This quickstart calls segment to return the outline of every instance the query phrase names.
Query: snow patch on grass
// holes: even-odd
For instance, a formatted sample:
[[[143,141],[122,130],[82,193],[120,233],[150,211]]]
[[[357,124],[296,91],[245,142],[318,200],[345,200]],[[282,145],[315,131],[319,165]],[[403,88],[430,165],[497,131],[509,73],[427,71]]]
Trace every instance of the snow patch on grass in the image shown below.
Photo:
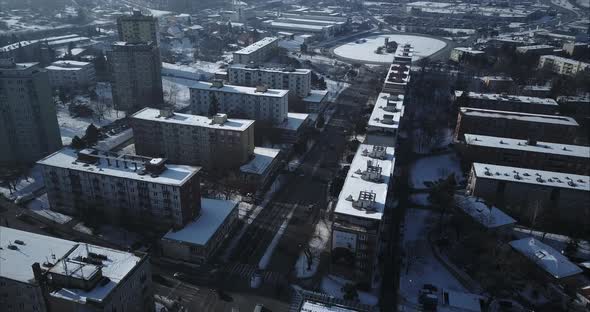
[[[437,180],[446,178],[451,174],[455,174],[455,178],[458,183],[462,181],[463,177],[458,156],[453,153],[444,154],[424,157],[419,159],[411,166],[410,175],[410,183],[413,188],[418,189],[423,189],[427,188],[425,183],[430,182],[436,182]]]
[[[303,250],[300,254],[295,266],[296,272],[296,276],[299,278],[309,278],[316,274],[320,261],[320,255],[325,249],[329,241],[331,234],[331,226],[329,222],[321,218],[315,227],[314,234],[308,244],[312,257],[312,261],[311,268],[308,270],[307,258]]]

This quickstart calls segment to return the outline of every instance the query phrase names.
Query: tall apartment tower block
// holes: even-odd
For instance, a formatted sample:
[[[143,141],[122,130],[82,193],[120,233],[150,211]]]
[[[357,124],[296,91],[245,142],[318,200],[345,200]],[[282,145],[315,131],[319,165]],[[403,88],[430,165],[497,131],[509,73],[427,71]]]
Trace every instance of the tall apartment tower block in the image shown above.
[[[0,60],[0,163],[9,164],[34,162],[46,155],[52,153],[61,148],[62,143],[48,75],[46,71],[42,69],[35,63],[15,63],[11,60]]]
[[[153,42],[157,45],[159,45],[159,27],[157,18],[149,15],[143,15],[139,10],[134,10],[132,15],[127,15],[117,18],[117,25],[120,42],[121,41],[132,43],[140,43]]]
[[[146,107],[159,107],[163,102],[163,94],[161,72],[161,63],[159,50],[155,42],[142,43],[116,42],[112,46],[112,50],[107,53],[108,60],[112,77],[112,81],[113,102],[116,109],[125,111],[131,113]]]

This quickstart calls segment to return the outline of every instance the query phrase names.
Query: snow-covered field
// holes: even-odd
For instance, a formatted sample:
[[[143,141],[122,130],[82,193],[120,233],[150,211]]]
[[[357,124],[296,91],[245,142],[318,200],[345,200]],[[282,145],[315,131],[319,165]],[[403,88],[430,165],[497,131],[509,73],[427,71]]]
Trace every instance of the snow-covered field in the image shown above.
[[[462,171],[461,171],[459,159],[456,154],[451,153],[424,157],[419,159],[412,165],[410,173],[410,182],[412,187],[416,189],[422,189],[427,188],[424,183],[429,181],[431,182],[435,182],[440,179],[446,178],[451,174],[455,174],[456,181],[459,182],[463,180]]]
[[[410,35],[381,35],[364,38],[362,42],[357,41],[349,42],[334,49],[335,54],[342,57],[361,61],[372,62],[391,63],[393,60],[393,53],[387,53],[379,54],[375,53],[378,47],[383,46],[385,38],[389,38],[390,41],[394,41],[400,44],[410,43],[414,49],[414,60],[429,56],[442,49],[446,46],[446,42],[436,39],[426,37]]]
[[[27,204],[27,208],[39,215],[45,218],[53,221],[60,224],[64,224],[73,219],[69,216],[50,210],[48,198],[46,193],[34,199]]]
[[[405,218],[403,240],[404,258],[402,267],[400,271],[400,294],[406,301],[414,304],[418,303],[418,293],[425,283],[434,285],[440,289],[443,288],[452,290],[465,292],[466,291],[459,281],[436,259],[429,244],[427,236],[430,229],[435,225],[437,216],[434,212],[428,210],[418,209],[408,209]]]
[[[24,195],[35,192],[44,187],[44,182],[42,174],[42,170],[40,166],[36,165],[26,174],[20,177],[16,183],[16,192],[9,194],[11,193],[8,187],[0,186],[0,194],[10,199],[16,199],[17,196]]]

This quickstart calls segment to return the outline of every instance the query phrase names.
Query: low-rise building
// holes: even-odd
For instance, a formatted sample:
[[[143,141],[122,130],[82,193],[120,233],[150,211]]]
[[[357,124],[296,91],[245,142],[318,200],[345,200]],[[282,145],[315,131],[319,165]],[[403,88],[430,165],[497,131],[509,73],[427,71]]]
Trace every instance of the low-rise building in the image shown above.
[[[36,312],[57,311],[126,311],[139,312],[155,310],[150,264],[147,256],[51,237],[5,227],[0,227],[0,301],[4,312],[18,311]]]
[[[352,162],[334,210],[334,220],[332,228],[331,251],[331,270],[333,274],[339,275],[351,280],[371,286],[378,275],[378,257],[382,247],[382,233],[384,226],[383,217],[388,207],[387,197],[395,160],[394,148],[373,145],[361,144],[358,149]]]
[[[248,46],[233,53],[233,62],[236,64],[260,63],[265,61],[275,54],[278,48],[279,38],[275,37],[266,37]]]
[[[556,48],[552,46],[543,44],[539,45],[530,45],[517,47],[516,50],[517,53],[528,55],[543,55],[552,54]]]
[[[41,166],[51,210],[92,219],[99,222],[152,226],[158,228],[180,227],[189,222],[200,213],[200,183],[197,173],[201,168],[167,164],[164,158],[151,158],[86,149],[78,151],[70,148],[65,148],[36,162]]]
[[[309,114],[301,113],[291,113],[291,112],[287,114],[287,119],[283,122],[279,124],[275,125],[270,129],[274,134],[276,141],[289,144],[294,144],[301,141],[305,137],[306,131],[311,125],[311,119],[309,118]]]
[[[464,139],[464,133],[501,137],[508,137],[518,139],[523,139],[540,140],[552,142],[569,144],[574,143],[576,136],[576,132],[579,125],[573,118],[563,116],[535,114],[504,111],[483,109],[466,107],[461,107],[458,118],[453,141],[458,142]]]
[[[484,89],[493,92],[507,92],[511,90],[514,86],[514,82],[512,78],[508,76],[483,76],[479,78],[482,84]]]
[[[376,145],[395,147],[397,140],[398,133],[400,125],[400,121],[404,111],[404,94],[393,95],[386,93],[380,93],[378,96],[367,126],[366,143]]]
[[[280,158],[280,154],[281,150],[279,149],[260,147],[254,147],[254,157],[247,163],[240,167],[240,177],[242,188],[253,193],[257,190],[263,190],[270,185],[276,172],[280,169],[281,165]]]
[[[238,217],[238,203],[233,201],[202,198],[200,203],[201,209],[199,215],[180,229],[170,231],[161,239],[159,244],[162,254],[166,257],[191,263],[200,264],[206,263],[215,253],[224,240],[230,233]]]
[[[574,76],[580,72],[582,72],[590,70],[590,63],[586,63],[584,62],[553,55],[544,55],[540,57],[538,67],[541,68],[546,68],[557,74],[564,75]]]
[[[228,84],[254,87],[264,85],[272,89],[278,89],[289,90],[289,96],[304,98],[310,95],[311,87],[311,70],[307,69],[281,68],[262,67],[254,65],[235,64],[228,67]]]
[[[507,235],[512,235],[511,231],[516,223],[516,220],[496,207],[487,203],[483,200],[477,197],[460,195],[455,195],[454,199],[456,208],[470,218],[472,221],[477,223],[487,231],[493,231],[491,232]]]
[[[137,154],[152,157],[164,157],[176,164],[197,165],[209,170],[222,170],[235,169],[246,163],[251,159],[254,149],[254,120],[228,119],[226,115],[220,114],[210,117],[195,115],[175,113],[168,109],[159,109],[145,108],[131,116],[130,122],[134,135],[135,149]]]
[[[193,83],[189,86],[190,92],[191,110],[192,114],[208,116],[211,112],[227,114],[230,118],[244,118],[256,120],[259,125],[265,124],[274,125],[283,123],[287,119],[288,107],[288,96],[289,90],[269,89],[263,86],[255,87],[249,87],[230,85],[225,85],[220,81],[214,81],[213,83],[198,81]]]
[[[462,106],[503,111],[510,111],[537,114],[545,114],[550,115],[559,113],[559,104],[554,100],[550,98],[542,98],[503,94],[466,92],[464,96],[463,95],[465,91],[455,91],[454,100],[460,99],[465,99],[465,101],[461,103]]]
[[[469,163],[474,162],[498,164],[499,165],[519,167],[542,170],[578,174],[590,175],[590,147],[586,146],[545,142],[539,141],[487,136],[483,135],[465,134],[464,139],[459,148],[464,159]]]
[[[546,171],[481,163],[473,163],[467,187],[467,193],[474,196],[480,197],[493,204],[504,209],[519,220],[519,223],[531,224],[538,220],[549,220],[570,226],[578,226],[582,229],[590,226],[590,208],[587,204],[590,200],[590,177],[588,176],[566,173]],[[539,227],[541,222],[537,222]]]
[[[45,68],[48,71],[50,83],[53,88],[80,88],[92,86],[96,84],[96,74],[94,64],[88,62],[72,61],[65,60],[67,61],[56,61]]]
[[[458,63],[462,63],[469,60],[473,60],[485,56],[485,52],[484,51],[474,50],[473,48],[467,47],[457,47],[452,50],[449,58],[450,60]]]

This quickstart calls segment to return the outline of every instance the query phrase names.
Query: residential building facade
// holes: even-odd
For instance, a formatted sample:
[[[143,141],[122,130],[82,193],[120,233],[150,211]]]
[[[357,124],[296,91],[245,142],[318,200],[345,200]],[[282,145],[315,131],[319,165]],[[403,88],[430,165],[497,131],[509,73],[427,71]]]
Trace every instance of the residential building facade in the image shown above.
[[[233,60],[234,64],[242,64],[257,63],[264,62],[277,52],[279,39],[276,37],[266,37],[248,46],[233,53]]]
[[[464,159],[470,162],[488,163],[500,165],[526,168],[575,174],[590,175],[590,146],[572,145],[539,141],[487,136],[483,135],[465,134],[459,149]]]
[[[0,110],[1,114],[0,121],[0,164],[32,163],[45,156],[61,148],[62,143],[51,89],[48,74],[35,63],[15,63],[10,60],[0,60]]]
[[[131,15],[125,15],[117,18],[117,27],[120,41],[132,43],[142,43],[153,42],[157,45],[159,45],[159,29],[158,20],[156,17],[143,15],[139,10],[134,10]]]
[[[590,177],[581,175],[504,166],[481,163],[473,163],[467,187],[467,193],[474,196],[480,197],[493,204],[504,209],[514,217],[518,219],[519,223],[532,224],[539,220],[537,226],[541,226],[541,220],[556,222],[570,226],[578,226],[582,229],[590,227],[590,208],[587,204],[590,199]]]
[[[561,116],[534,114],[515,112],[493,110],[465,107],[461,107],[459,113],[454,136],[455,143],[461,141],[464,137],[464,133],[501,137],[508,137],[518,139],[522,139],[541,140],[550,142],[570,144],[574,143],[577,129],[579,125],[575,120],[569,117]]]
[[[147,255],[135,254],[93,245],[79,243],[0,226],[0,261],[2,268],[0,272],[0,302],[4,311],[11,312],[80,311],[101,312],[124,311],[138,312],[151,311],[155,309],[151,276],[151,268]]]
[[[88,87],[96,84],[96,73],[93,63],[76,61],[57,61],[44,68],[48,71],[51,87],[54,88],[71,88],[69,89]]]
[[[288,90],[267,89],[266,87],[248,87],[229,85],[225,85],[220,81],[216,81],[212,83],[198,81],[189,86],[190,92],[191,110],[192,114],[208,116],[212,111],[215,113],[224,113],[233,118],[243,118],[252,119],[264,124],[279,124],[287,119],[288,107]]]
[[[160,54],[157,46],[153,42],[147,43],[134,44],[123,42],[117,42],[112,45],[112,51],[107,52],[108,62],[110,68],[111,76],[113,99],[113,104],[116,109],[125,111],[131,113],[145,107],[159,107],[163,102],[163,90],[162,86]]]
[[[544,55],[540,57],[538,65],[539,68],[547,68],[553,72],[558,74],[565,75],[574,76],[580,72],[586,71],[590,70],[590,63],[587,63],[575,60],[553,55]]]
[[[86,149],[78,151],[70,148],[65,148],[37,162],[41,166],[50,205],[52,210],[110,223],[153,227],[167,229],[172,226],[178,228],[189,222],[199,213],[200,205],[199,167],[166,164],[166,159],[158,158],[151,158]]]
[[[203,116],[175,113],[169,110],[160,110],[149,108],[145,108],[131,116],[130,124],[133,129],[136,153],[140,155],[155,157],[164,157],[169,159],[172,163],[201,166],[209,170],[220,170],[235,169],[248,162],[254,154],[254,120],[228,119],[226,115],[218,114],[210,118]]]
[[[387,196],[395,159],[393,148],[373,145],[361,144],[358,149],[350,167],[334,211],[334,221],[332,227],[331,250],[331,270],[333,274],[339,275],[351,280],[371,286],[379,274],[378,256],[381,251],[382,245],[381,241],[384,228],[383,216],[389,208],[387,202]]]
[[[251,65],[235,64],[228,67],[228,80],[229,84],[253,87],[264,85],[272,89],[278,89],[289,90],[289,95],[303,98],[309,96],[311,89],[311,70],[305,69],[281,68],[267,68]]]

